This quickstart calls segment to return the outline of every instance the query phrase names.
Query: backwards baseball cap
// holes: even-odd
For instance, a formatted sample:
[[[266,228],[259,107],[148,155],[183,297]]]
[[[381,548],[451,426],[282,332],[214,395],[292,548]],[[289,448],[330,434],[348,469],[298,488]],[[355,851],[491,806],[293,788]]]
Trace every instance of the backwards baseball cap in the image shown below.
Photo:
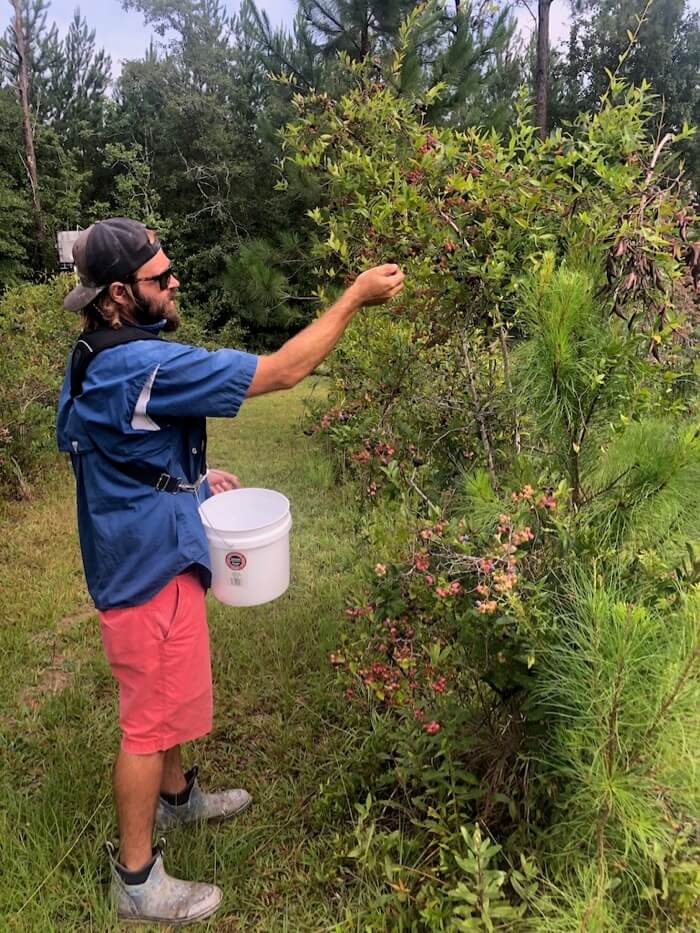
[[[97,222],[80,233],[73,246],[73,259],[81,282],[64,298],[64,307],[74,312],[88,306],[110,283],[124,281],[136,270],[159,252],[161,245],[157,237],[150,241],[148,228],[142,223],[125,218],[116,217]]]

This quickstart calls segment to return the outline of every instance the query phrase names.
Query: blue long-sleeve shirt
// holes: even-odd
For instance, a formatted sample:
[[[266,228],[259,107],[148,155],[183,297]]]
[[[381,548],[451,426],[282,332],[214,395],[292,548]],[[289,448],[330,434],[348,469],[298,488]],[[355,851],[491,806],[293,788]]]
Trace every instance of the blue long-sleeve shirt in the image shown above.
[[[76,479],[79,538],[88,588],[98,610],[139,605],[149,600],[176,575],[192,565],[198,566],[206,585],[211,575],[207,543],[197,505],[210,494],[205,481],[198,494],[161,492],[122,473],[111,461],[140,461],[192,483],[198,479],[207,417],[235,417],[255,373],[257,356],[228,348],[212,352],[166,340],[143,340],[103,350],[90,364],[83,383],[83,391],[73,400],[70,396],[70,360],[58,403],[57,440],[59,449],[70,454]],[[149,327],[157,333],[163,324]]]

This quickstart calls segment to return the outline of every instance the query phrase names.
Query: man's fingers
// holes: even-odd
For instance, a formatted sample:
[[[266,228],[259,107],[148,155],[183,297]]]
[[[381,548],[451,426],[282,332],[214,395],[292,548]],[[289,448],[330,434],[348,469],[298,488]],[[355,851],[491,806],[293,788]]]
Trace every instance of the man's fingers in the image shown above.
[[[374,305],[384,303],[400,291],[405,278],[404,274],[396,263],[386,263],[363,272],[355,281],[352,287],[358,288],[362,305]]]
[[[392,290],[402,285],[404,281],[404,277],[403,273],[398,273],[382,279],[378,284],[378,289],[386,294]]]
[[[387,278],[389,278],[399,275],[403,275],[398,265],[393,263],[379,265],[367,271]]]
[[[238,476],[223,470],[211,469],[208,474],[209,487],[214,494],[241,488],[243,485]]]

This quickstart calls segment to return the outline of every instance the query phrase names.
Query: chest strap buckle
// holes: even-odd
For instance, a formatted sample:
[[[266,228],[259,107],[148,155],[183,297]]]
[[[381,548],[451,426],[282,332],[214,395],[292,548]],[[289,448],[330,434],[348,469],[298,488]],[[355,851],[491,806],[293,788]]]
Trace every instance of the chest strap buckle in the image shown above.
[[[199,476],[198,480],[194,483],[178,482],[178,491],[188,492],[193,493],[198,493],[201,485],[206,476],[205,474]]]
[[[160,476],[155,484],[155,490],[171,493],[183,492],[196,493],[199,491],[202,482],[205,478],[206,474],[200,476],[195,483],[187,483],[168,473],[163,472]]]
[[[179,491],[181,487],[180,481],[168,473],[163,472],[159,477],[155,485],[156,490],[163,491],[171,493],[175,493]]]

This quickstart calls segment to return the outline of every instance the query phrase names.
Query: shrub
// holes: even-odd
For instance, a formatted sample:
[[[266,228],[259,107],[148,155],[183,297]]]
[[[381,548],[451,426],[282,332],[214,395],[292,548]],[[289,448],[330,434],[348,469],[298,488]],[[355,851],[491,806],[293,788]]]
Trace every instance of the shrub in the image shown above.
[[[71,284],[69,276],[59,276],[43,284],[18,286],[7,290],[0,301],[0,378],[3,388],[0,404],[0,486],[5,494],[28,495],[32,478],[45,462],[55,454],[55,408],[68,356],[80,327],[77,316],[63,310],[62,301]]]
[[[671,136],[652,136],[649,88],[627,88],[614,78],[600,109],[540,142],[523,103],[509,135],[426,126],[421,103],[399,97],[393,75],[350,64],[355,87],[337,102],[321,94],[297,99],[298,118],[285,132],[288,158],[326,191],[325,205],[316,209],[318,267],[337,282],[376,262],[399,261],[407,272],[407,289],[392,307],[358,316],[332,365],[331,409],[316,413],[315,431],[328,433],[364,489],[368,558],[339,648],[331,658],[353,707],[366,710],[368,743],[349,765],[348,783],[361,810],[352,855],[378,891],[366,917],[373,928],[600,930],[654,928],[682,923],[699,891],[690,866],[696,847],[698,636],[698,472],[697,378],[686,324],[670,299],[683,273],[687,222],[682,183],[665,169]],[[489,837],[483,866],[476,852]]]

